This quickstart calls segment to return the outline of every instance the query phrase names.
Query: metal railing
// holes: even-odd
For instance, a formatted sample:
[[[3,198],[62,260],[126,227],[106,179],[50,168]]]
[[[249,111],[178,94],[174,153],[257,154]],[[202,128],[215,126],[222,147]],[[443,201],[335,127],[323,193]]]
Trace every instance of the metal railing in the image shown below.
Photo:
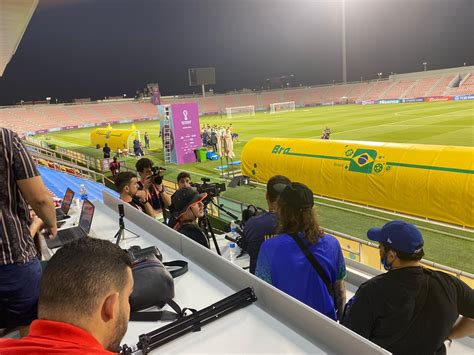
[[[93,181],[103,183],[101,184],[106,185],[106,181],[112,184],[114,182],[103,174],[95,171],[70,162],[65,160],[59,159],[54,156],[51,156],[49,152],[43,152],[39,149],[35,150],[36,149],[30,146],[26,149],[28,149],[31,156],[37,161],[39,165],[43,166],[62,172],[71,172],[66,169],[71,169],[71,171],[76,172],[81,178],[85,178]],[[47,164],[42,164],[41,160],[45,161]]]
[[[378,244],[363,240],[353,236],[327,228],[322,228],[325,232],[337,238],[340,243],[344,257],[350,259],[378,270],[384,270],[381,264]],[[422,258],[421,264],[426,267],[435,270],[439,270],[452,275],[460,279],[470,286],[474,288],[474,274],[433,262]],[[241,202],[234,200],[220,197],[218,202],[224,205],[226,209],[238,215],[241,215],[242,211],[247,208],[247,205]],[[216,216],[227,221],[231,218],[217,210],[215,212]]]

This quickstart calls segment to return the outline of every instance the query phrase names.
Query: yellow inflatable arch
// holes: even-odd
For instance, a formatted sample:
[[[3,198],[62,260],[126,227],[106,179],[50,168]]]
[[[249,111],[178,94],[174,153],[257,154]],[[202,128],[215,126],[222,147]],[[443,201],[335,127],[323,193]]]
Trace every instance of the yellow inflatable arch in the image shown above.
[[[278,174],[287,176],[293,181],[305,183],[317,194],[367,205],[464,226],[474,227],[473,203],[474,199],[474,148],[469,147],[386,143],[355,141],[333,141],[302,139],[268,138],[254,138],[245,145],[241,157],[243,174],[263,183],[271,177]]]
[[[129,144],[131,144],[131,140],[135,139],[135,137],[138,137],[138,133],[134,125],[133,125],[131,129],[113,129],[110,125],[106,128],[97,128],[91,132],[91,142],[95,147],[98,143],[102,148],[106,142],[112,150],[121,149],[121,150],[129,148]]]

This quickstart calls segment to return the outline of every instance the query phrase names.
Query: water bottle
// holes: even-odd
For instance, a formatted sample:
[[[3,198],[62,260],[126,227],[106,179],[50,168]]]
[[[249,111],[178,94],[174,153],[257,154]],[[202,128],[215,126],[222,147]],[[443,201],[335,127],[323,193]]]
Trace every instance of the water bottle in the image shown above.
[[[86,188],[84,184],[81,184],[80,187],[80,196],[81,202],[88,198],[88,196]]]
[[[230,227],[231,237],[235,239],[238,237],[237,229],[237,225],[236,225],[235,221],[232,221],[230,225]]]
[[[232,242],[230,242],[229,245],[229,258],[231,262],[234,262],[236,257],[236,243]]]

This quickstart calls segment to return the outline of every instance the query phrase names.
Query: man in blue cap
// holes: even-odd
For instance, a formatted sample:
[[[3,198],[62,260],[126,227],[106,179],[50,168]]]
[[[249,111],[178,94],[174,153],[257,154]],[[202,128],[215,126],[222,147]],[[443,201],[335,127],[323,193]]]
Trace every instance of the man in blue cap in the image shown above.
[[[397,220],[388,223],[381,228],[372,228],[367,232],[368,239],[379,242],[381,262],[388,272],[377,276],[361,285],[354,296],[346,306],[342,324],[389,351],[396,354],[446,354],[445,342],[472,332],[472,324],[474,316],[474,291],[462,281],[446,273],[424,269],[420,263],[423,256],[423,237],[415,225]],[[463,316],[453,329],[453,327],[459,315]]]

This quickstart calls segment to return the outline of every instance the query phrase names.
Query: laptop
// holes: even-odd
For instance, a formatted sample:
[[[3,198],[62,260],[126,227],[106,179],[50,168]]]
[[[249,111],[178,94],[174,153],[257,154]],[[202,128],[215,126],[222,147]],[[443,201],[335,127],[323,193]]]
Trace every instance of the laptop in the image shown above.
[[[58,235],[53,239],[46,239],[47,246],[51,249],[58,248],[66,244],[79,239],[87,237],[90,230],[95,209],[95,207],[90,201],[86,199],[83,203],[79,221],[79,225],[75,227],[64,229],[58,231]]]
[[[60,221],[70,217],[68,215],[75,192],[69,188],[67,188],[66,192],[63,198],[60,208],[56,208],[56,217],[58,221]]]

